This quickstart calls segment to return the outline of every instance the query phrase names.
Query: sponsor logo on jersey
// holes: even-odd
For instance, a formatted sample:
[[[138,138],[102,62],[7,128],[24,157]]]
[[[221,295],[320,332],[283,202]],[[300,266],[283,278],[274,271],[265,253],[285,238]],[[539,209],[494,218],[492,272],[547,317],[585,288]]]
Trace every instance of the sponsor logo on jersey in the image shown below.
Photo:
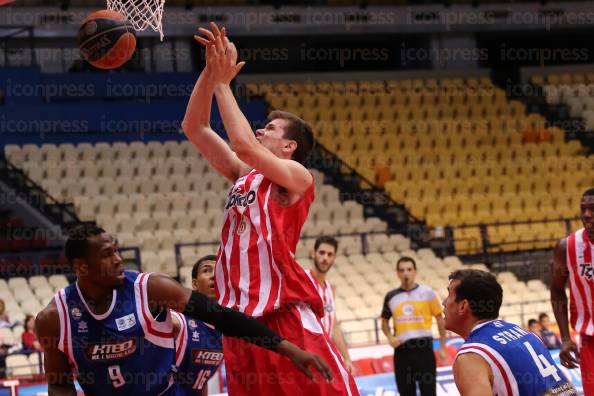
[[[135,339],[128,339],[128,340],[117,342],[110,342],[90,344],[85,348],[87,356],[91,361],[105,361],[122,359],[128,357],[136,351],[136,343]]]
[[[82,317],[82,313],[80,309],[77,307],[73,307],[71,310],[71,314],[74,319],[77,320],[81,318]]]
[[[414,306],[410,304],[405,304],[404,306],[403,304],[402,310],[403,314],[409,316],[414,314]]]
[[[256,199],[256,195],[255,191],[250,191],[246,194],[241,194],[236,188],[229,196],[225,209],[229,209],[233,206],[236,206],[244,208],[253,203]]]
[[[135,315],[132,313],[116,319],[115,319],[117,327],[119,331],[123,331],[133,327],[136,323]]]
[[[582,263],[584,264],[579,264],[580,270],[580,276],[589,280],[591,280],[594,275],[593,272],[594,268],[591,263]]]
[[[189,319],[188,322],[189,327],[192,329],[194,329],[198,327],[198,326],[195,320],[193,319]]]
[[[192,349],[192,360],[195,364],[206,365],[218,365],[223,359],[223,353],[219,351],[215,351],[199,349]]]

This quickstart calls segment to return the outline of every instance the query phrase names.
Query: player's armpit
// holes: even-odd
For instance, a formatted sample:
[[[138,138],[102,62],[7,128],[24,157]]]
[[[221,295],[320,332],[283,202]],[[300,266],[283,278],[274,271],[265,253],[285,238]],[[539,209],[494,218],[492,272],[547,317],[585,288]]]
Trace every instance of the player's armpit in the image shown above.
[[[57,309],[53,301],[38,314],[35,320],[35,332],[44,352],[44,364],[46,379],[48,383],[48,392],[49,396],[60,396],[64,395],[69,396],[76,395],[76,390],[73,381],[73,376],[70,364],[65,354],[57,348],[60,336],[60,323]]]
[[[475,353],[465,353],[457,357],[453,367],[454,379],[461,396],[493,396],[492,385],[492,375],[491,370],[488,364],[482,357]]]

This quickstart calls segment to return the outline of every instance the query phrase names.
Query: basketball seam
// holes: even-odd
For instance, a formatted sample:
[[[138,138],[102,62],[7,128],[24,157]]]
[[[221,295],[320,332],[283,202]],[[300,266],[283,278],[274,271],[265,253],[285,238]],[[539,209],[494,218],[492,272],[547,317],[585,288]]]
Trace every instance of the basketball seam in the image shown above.
[[[80,43],[80,47],[84,47],[88,42],[94,39],[98,36],[101,35],[124,28],[125,30],[126,28],[126,32],[130,32],[127,26],[119,26],[117,27],[112,28],[99,32],[101,33],[96,34],[93,36],[89,38],[81,44]]]

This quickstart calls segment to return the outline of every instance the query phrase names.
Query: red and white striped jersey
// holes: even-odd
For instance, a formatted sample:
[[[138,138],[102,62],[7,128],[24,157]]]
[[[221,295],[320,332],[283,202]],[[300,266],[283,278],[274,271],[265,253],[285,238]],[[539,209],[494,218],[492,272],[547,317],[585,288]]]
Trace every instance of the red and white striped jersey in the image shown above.
[[[224,211],[224,219],[215,272],[215,287],[219,305],[235,309],[248,315],[258,317],[276,310],[283,306],[293,303],[307,303],[318,316],[324,315],[322,303],[315,289],[304,270],[296,261],[294,257],[301,230],[314,198],[314,182],[297,202],[290,205],[282,203],[289,198],[280,186],[275,185],[255,169],[239,178],[229,192]]]
[[[569,272],[570,300],[570,317],[572,326],[580,335],[594,335],[594,276],[592,256],[593,244],[589,239],[583,228],[568,236],[567,241],[567,258],[566,260]]]
[[[326,279],[324,286],[320,285],[313,275],[312,270],[307,270],[307,273],[316,288],[319,295],[322,300],[324,308],[324,317],[321,319],[324,330],[326,331],[329,336],[330,334],[331,336],[335,320],[335,311],[334,292],[330,282]]]

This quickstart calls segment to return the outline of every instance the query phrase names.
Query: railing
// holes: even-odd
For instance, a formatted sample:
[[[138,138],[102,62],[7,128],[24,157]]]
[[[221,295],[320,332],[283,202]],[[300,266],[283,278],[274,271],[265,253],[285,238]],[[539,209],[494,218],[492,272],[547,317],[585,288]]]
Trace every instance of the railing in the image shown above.
[[[212,246],[212,254],[216,253],[219,246],[220,241],[211,241],[209,242],[197,242],[177,243],[174,248],[178,275],[179,277],[179,268],[184,265],[181,249],[187,247]],[[346,237],[351,237],[353,236],[360,237],[360,247],[359,254],[369,254],[369,235],[378,235],[382,234],[387,235],[394,234],[390,231],[369,231],[371,232],[359,233],[342,233],[332,234],[332,236],[337,238]],[[303,235],[300,240],[310,240],[318,238],[323,235]]]
[[[7,67],[11,66],[9,57],[7,53],[9,49],[8,43],[11,43],[11,38],[13,41],[15,37],[22,37],[22,33],[26,33],[28,40],[28,47],[31,52],[31,66],[37,65],[36,55],[34,50],[35,46],[34,37],[34,26],[19,26],[19,27],[7,25],[0,25],[0,52],[3,56],[1,64]]]
[[[376,215],[389,224],[390,229],[411,239],[419,247],[427,246],[428,234],[425,222],[416,218],[408,211],[404,205],[395,201],[381,188],[377,187],[375,183],[367,178],[342,160],[335,154],[318,142],[310,160],[310,166],[323,172],[336,185],[340,185],[341,196],[349,199],[353,199],[364,206],[367,216]],[[361,189],[361,185],[366,185],[365,189]]]
[[[383,337],[381,329],[381,318],[377,317],[369,317],[365,318],[344,320],[340,320],[341,327],[347,341],[350,339],[352,334],[365,334],[369,340],[370,338],[372,344],[378,344],[382,343],[381,337]],[[549,304],[550,300],[533,300],[519,303],[505,304],[501,307],[519,307],[518,313],[500,315],[499,319],[506,320],[510,319],[513,323],[518,316],[520,317],[520,323],[515,323],[524,328],[528,319],[537,318],[541,312],[528,311],[524,308],[526,304],[541,303],[545,303]],[[354,331],[344,330],[349,328],[348,323],[360,323],[365,322],[369,324],[368,328]],[[448,336],[455,336],[453,333],[452,334],[448,334]],[[377,311],[381,310],[380,306]]]
[[[43,356],[43,352],[39,351],[28,351],[23,349],[23,350],[12,352],[6,355],[6,358],[17,355],[26,355],[29,360],[30,356],[36,354],[38,359],[35,363],[30,361],[26,363],[3,368],[0,371],[0,377],[8,378],[15,377],[12,372],[15,371],[20,371],[23,369],[28,369],[29,373],[22,375],[15,375],[18,377],[25,377],[23,376],[31,377],[33,383],[34,381],[34,377],[44,373]],[[6,370],[3,374],[2,370]]]
[[[562,217],[554,219],[535,220],[527,221],[499,222],[474,224],[455,226],[445,226],[446,239],[453,242],[458,241],[476,241],[476,249],[472,249],[468,251],[456,249],[457,254],[463,256],[474,256],[478,260],[487,263],[494,263],[496,256],[509,251],[504,247],[514,245],[524,245],[527,249],[514,249],[519,251],[524,250],[530,250],[531,246],[548,243],[552,245],[561,238],[568,235],[572,232],[571,222],[579,220],[579,217],[566,218]],[[565,231],[565,235],[560,235],[554,238],[542,238],[527,240],[523,239],[515,240],[508,240],[495,243],[491,241],[490,232],[494,227],[509,226],[531,225],[536,224],[545,224],[548,223],[564,223]],[[456,231],[471,228],[475,228],[480,231],[479,238],[460,238],[456,237]]]

